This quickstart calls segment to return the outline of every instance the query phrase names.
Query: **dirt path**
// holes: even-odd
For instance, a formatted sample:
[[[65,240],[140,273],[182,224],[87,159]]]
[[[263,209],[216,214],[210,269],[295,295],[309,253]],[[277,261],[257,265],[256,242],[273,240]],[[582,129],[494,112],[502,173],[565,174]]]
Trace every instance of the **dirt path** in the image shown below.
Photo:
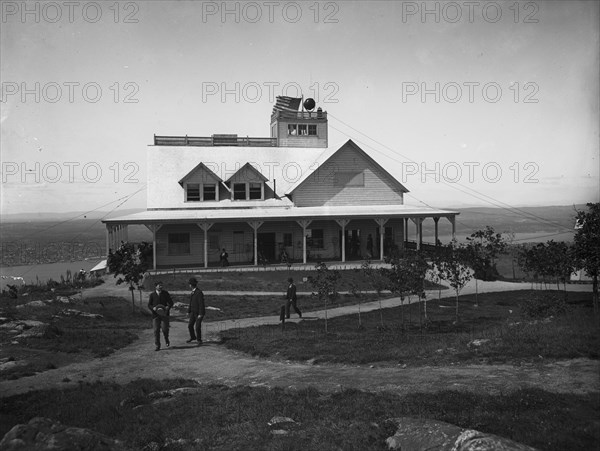
[[[491,393],[509,392],[520,388],[535,387],[554,392],[581,394],[600,391],[600,365],[598,361],[582,359],[519,366],[507,365],[461,365],[442,367],[368,367],[282,362],[259,359],[228,350],[212,341],[200,347],[186,345],[187,327],[183,321],[174,320],[171,329],[171,347],[155,353],[151,329],[142,331],[139,340],[107,357],[70,365],[16,380],[0,382],[0,392],[4,397],[33,390],[99,381],[125,383],[141,378],[184,378],[206,383],[294,388],[298,389],[312,385],[323,391],[336,391],[345,388],[373,391],[387,390],[401,394],[422,391],[432,392],[449,389]],[[267,323],[275,324],[277,317],[207,323],[207,332],[209,337],[222,329]],[[125,288],[112,286],[108,283],[87,292],[89,296],[104,295],[123,296],[127,299],[129,294]],[[515,289],[515,284],[495,283],[480,287],[480,291],[496,291]],[[351,313],[356,306],[349,306],[329,311],[329,317]],[[385,300],[386,306],[399,305],[399,299]],[[377,301],[374,306],[362,305],[361,310],[379,307]],[[323,312],[311,312],[310,316],[319,317]],[[528,289],[528,284],[516,284]]]

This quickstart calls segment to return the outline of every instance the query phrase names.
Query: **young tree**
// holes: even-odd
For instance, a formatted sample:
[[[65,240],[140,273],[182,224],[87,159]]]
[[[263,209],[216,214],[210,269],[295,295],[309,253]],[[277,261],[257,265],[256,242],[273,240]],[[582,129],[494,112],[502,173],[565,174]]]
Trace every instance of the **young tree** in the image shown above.
[[[150,266],[152,257],[152,245],[148,243],[140,243],[137,247],[132,243],[121,242],[119,248],[113,253],[110,249],[107,261],[107,266],[109,270],[117,279],[116,284],[127,283],[131,292],[132,300],[132,309],[135,310],[134,297],[134,286],[141,291],[141,283],[146,272]]]
[[[330,270],[324,262],[316,264],[315,268],[317,272],[317,276],[310,276],[309,281],[315,290],[316,289],[320,300],[325,302],[325,332],[328,333],[328,327],[327,304],[328,299],[333,300],[337,297],[337,284],[340,278],[340,273],[336,270]]]
[[[573,250],[567,243],[561,242],[555,242],[554,240],[550,240],[546,243],[545,250],[545,260],[544,264],[546,273],[555,279],[557,285],[557,289],[560,289],[559,283],[563,280],[566,296],[566,283],[572,273],[573,273],[575,264],[573,257]]]
[[[381,268],[377,269],[372,267],[369,261],[365,261],[361,266],[363,273],[368,280],[372,288],[377,292],[379,303],[380,319],[380,323],[383,327],[383,319],[381,301],[380,294],[386,287],[388,283],[389,277],[388,272],[390,271],[386,268]]]
[[[473,276],[475,280],[476,288],[476,305],[478,305],[478,287],[477,280],[491,281],[496,280],[499,275],[496,266],[496,261],[499,256],[506,251],[507,246],[506,241],[500,233],[496,233],[492,227],[486,226],[486,230],[479,230],[471,234],[467,239],[466,253],[468,262],[473,270]]]
[[[459,293],[472,278],[471,270],[467,262],[468,257],[464,246],[458,244],[455,240],[446,245],[441,249],[440,258],[438,263],[441,277],[455,290],[456,298],[456,320],[458,323],[459,317]]]
[[[600,270],[600,203],[587,203],[588,211],[577,211],[576,222],[576,231],[574,239],[574,254],[578,267],[585,270],[586,274],[592,278],[593,282],[593,304],[595,313],[598,313],[599,304],[598,293],[598,278]]]

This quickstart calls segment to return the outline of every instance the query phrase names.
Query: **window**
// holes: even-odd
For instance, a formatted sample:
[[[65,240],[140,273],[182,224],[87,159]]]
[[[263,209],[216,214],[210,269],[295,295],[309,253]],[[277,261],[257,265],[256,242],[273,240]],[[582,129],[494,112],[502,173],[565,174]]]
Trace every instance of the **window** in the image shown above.
[[[311,237],[307,240],[308,242],[309,247],[314,248],[320,248],[320,249],[324,248],[323,229],[309,229],[309,231],[308,236]]]
[[[203,187],[203,200],[206,201],[212,201],[216,200],[216,185],[214,184],[204,184]]]
[[[316,136],[317,134],[317,128],[316,124],[309,124],[308,127],[308,135],[311,136]]]
[[[292,136],[296,136],[297,134],[297,124],[288,124],[288,135]]]
[[[246,200],[246,184],[244,183],[234,183],[234,191],[233,189],[234,200]]]
[[[221,250],[219,246],[219,232],[217,232],[209,231],[207,239],[208,239],[208,250],[212,252],[217,252]]]
[[[200,201],[200,191],[199,184],[187,184],[186,187],[187,185],[186,201]]]
[[[190,255],[190,233],[168,233],[168,255]]]
[[[308,134],[307,129],[307,125],[305,124],[299,124],[298,127],[298,135],[301,136],[305,136]]]
[[[284,233],[283,236],[283,245],[286,246],[292,246],[292,233]]]
[[[252,200],[258,199],[262,199],[262,184],[260,183],[250,183],[249,186],[249,198]]]

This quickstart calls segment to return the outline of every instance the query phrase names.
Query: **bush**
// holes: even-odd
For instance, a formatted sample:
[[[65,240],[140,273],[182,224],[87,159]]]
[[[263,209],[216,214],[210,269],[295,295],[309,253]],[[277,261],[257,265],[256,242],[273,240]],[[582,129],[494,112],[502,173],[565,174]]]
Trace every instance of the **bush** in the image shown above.
[[[534,319],[546,318],[552,316],[558,316],[566,313],[570,309],[564,297],[556,294],[546,293],[534,293],[532,297],[526,300],[522,306],[522,312],[524,316]]]

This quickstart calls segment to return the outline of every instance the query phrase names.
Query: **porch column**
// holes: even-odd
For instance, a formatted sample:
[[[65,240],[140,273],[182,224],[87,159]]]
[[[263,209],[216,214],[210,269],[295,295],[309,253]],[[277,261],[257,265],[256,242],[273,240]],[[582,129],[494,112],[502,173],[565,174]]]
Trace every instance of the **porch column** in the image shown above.
[[[159,224],[149,224],[151,225],[146,224],[145,226],[152,232],[153,238],[153,269],[156,270],[157,268],[157,253],[156,238],[156,234],[158,230],[163,226]]]
[[[416,249],[419,250],[421,249],[422,239],[422,226],[423,218],[411,218],[411,220],[415,223],[416,227]]]
[[[128,242],[128,226],[129,225],[125,224],[122,227],[122,239],[126,242]]]
[[[384,261],[384,227],[387,222],[388,222],[389,218],[375,218],[376,223],[379,225],[380,231],[380,260]]]
[[[456,235],[455,216],[451,216],[447,218],[450,222],[452,226],[452,240],[454,240],[456,239]]]
[[[341,261],[344,262],[346,261],[345,248],[345,228],[350,221],[351,220],[345,219],[335,219],[338,224],[342,229],[341,251]]]
[[[111,226],[108,224],[106,224],[106,254],[107,258],[108,258],[110,247],[110,242]]]
[[[212,227],[214,223],[204,222],[200,222],[202,223],[197,223],[197,226],[201,228],[203,230],[204,234],[204,242],[203,251],[204,267],[208,269],[208,241],[207,234],[208,230]]]
[[[307,263],[306,242],[306,229],[310,224],[313,220],[302,219],[304,220],[297,220],[296,222],[302,227],[303,235],[303,263],[305,264]]]
[[[438,217],[433,217],[434,222],[435,226],[435,231],[434,236],[435,234],[435,241],[434,241],[436,248],[438,245],[438,222],[440,218]]]
[[[404,218],[404,241],[407,242],[408,242],[408,228],[409,218]]]
[[[263,221],[247,221],[247,222],[253,230],[254,232],[254,265],[257,266],[258,264],[258,253],[257,244],[258,246],[257,239],[257,231],[260,226],[265,222]]]

